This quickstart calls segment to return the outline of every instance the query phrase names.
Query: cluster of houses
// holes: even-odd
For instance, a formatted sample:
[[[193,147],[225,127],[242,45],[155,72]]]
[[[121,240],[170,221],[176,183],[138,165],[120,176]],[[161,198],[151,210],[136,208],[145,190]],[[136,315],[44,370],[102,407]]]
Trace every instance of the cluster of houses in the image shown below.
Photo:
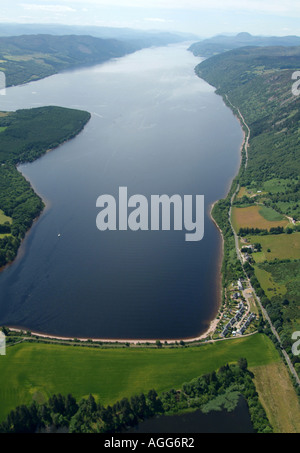
[[[244,304],[241,301],[238,307],[238,310],[234,317],[229,321],[223,330],[221,335],[224,337],[226,336],[232,326],[241,319],[243,314],[245,310]]]
[[[246,309],[243,302],[239,302],[238,309],[234,317],[231,318],[224,328],[221,334],[222,337],[226,337],[226,336],[230,331],[236,323],[237,323],[242,319]],[[256,315],[254,313],[250,313],[247,318],[242,327],[236,330],[232,330],[232,335],[235,336],[236,334],[243,335],[246,330],[251,322],[256,319]],[[238,292],[234,292],[232,296],[231,295],[232,299],[237,301],[241,297],[241,293],[244,289],[243,281],[240,278],[237,282]]]
[[[243,326],[241,328],[239,332],[241,334],[243,334],[246,330],[249,325],[256,317],[257,316],[253,313],[250,313],[250,314],[247,319]]]
[[[225,337],[228,333],[230,329],[234,326],[234,324],[240,320],[245,310],[245,308],[242,303],[240,303],[238,312],[236,314],[227,324],[223,330],[221,336]],[[243,335],[246,330],[250,324],[255,318],[256,320],[256,316],[254,313],[250,313],[246,320],[244,324],[240,329],[235,332],[232,332],[235,334],[233,335],[238,334]]]

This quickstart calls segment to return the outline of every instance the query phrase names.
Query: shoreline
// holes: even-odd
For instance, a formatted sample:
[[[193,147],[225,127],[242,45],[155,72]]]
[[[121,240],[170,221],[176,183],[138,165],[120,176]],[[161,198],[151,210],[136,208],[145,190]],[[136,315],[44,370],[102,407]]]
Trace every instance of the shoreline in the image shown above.
[[[32,337],[37,337],[45,340],[50,339],[50,340],[67,341],[74,341],[78,340],[80,342],[90,342],[98,343],[96,342],[112,344],[115,343],[124,344],[129,343],[135,345],[142,344],[140,345],[145,345],[148,343],[152,344],[156,344],[157,340],[166,344],[175,344],[175,342],[180,343],[178,342],[184,341],[184,343],[192,343],[208,339],[207,335],[215,330],[216,324],[218,320],[216,318],[210,322],[210,326],[208,328],[204,333],[199,336],[194,338],[172,339],[116,339],[94,338],[69,337],[50,335],[50,334],[35,332],[28,329],[22,329],[14,327],[4,326],[8,329],[13,332],[19,333],[24,332],[24,333],[29,332]]]

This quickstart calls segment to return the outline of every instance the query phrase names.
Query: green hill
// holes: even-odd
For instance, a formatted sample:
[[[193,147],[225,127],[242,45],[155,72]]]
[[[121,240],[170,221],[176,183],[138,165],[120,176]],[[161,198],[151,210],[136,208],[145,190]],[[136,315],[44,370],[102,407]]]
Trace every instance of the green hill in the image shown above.
[[[88,65],[98,64],[113,58],[120,57],[137,50],[137,46],[132,43],[123,42],[113,39],[104,39],[87,36],[70,35],[62,36],[57,36],[38,34],[40,35],[26,35],[0,38],[0,70],[4,72],[6,77],[7,86],[17,85],[25,83],[52,75],[60,71]]]
[[[271,181],[275,178],[281,180],[283,191],[270,191],[267,196],[268,204],[282,214],[286,214],[296,219],[300,219],[300,207],[299,203],[300,193],[299,177],[300,173],[300,155],[299,151],[300,143],[300,97],[292,94],[293,79],[291,74],[300,69],[300,47],[277,47],[251,48],[247,47],[215,56],[204,61],[197,66],[196,73],[216,88],[218,93],[228,98],[233,105],[239,108],[251,131],[248,168],[241,176],[240,182],[242,186],[251,186],[265,193],[266,182]]]

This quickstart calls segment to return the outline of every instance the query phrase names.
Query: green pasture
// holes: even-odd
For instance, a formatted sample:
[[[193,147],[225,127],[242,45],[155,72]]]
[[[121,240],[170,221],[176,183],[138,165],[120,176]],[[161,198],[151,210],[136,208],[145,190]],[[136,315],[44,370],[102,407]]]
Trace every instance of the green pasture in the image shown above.
[[[251,244],[260,243],[262,247],[262,251],[257,253],[253,253],[253,257],[255,262],[259,263],[265,261],[272,261],[276,259],[282,260],[285,259],[300,259],[300,231],[292,234],[269,235],[263,236],[252,236],[248,238]]]
[[[279,356],[272,342],[265,336],[261,334],[239,339],[222,341],[197,347],[150,349],[145,348],[101,349],[37,343],[22,343],[15,346],[7,347],[7,356],[0,356],[0,421],[12,409],[21,404],[28,404],[35,399],[41,403],[54,393],[73,394],[77,399],[92,393],[98,401],[105,405],[111,404],[124,397],[129,397],[140,392],[146,392],[154,387],[158,393],[174,388],[180,388],[182,384],[198,376],[212,371],[227,363],[235,362],[241,357],[246,357],[250,367],[258,366],[279,361]]]
[[[269,207],[264,206],[259,209],[259,214],[266,220],[271,222],[275,222],[279,221],[279,222],[286,219],[285,216],[284,216],[273,209]]]
[[[287,299],[291,301],[300,301],[300,260],[294,260],[292,261],[277,261],[255,264],[255,274],[267,297],[271,299],[275,296],[278,296],[282,299]]]
[[[288,179],[273,178],[263,183],[263,190],[270,193],[270,192],[274,194],[277,193],[283,193],[287,190],[293,185],[297,182],[296,180]]]

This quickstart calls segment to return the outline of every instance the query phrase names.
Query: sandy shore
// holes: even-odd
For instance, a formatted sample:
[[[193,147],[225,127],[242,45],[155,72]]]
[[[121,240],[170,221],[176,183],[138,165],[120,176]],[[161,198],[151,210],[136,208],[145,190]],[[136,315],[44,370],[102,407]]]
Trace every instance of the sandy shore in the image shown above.
[[[169,344],[179,343],[180,341],[184,341],[184,343],[190,343],[204,340],[209,338],[214,332],[219,320],[215,319],[210,323],[208,330],[199,336],[194,338],[174,339],[156,339],[158,340],[150,339],[116,339],[94,338],[66,337],[50,335],[36,332],[30,331],[32,336],[38,337],[42,339],[48,339],[62,341],[73,341],[77,340],[81,342],[86,342],[90,341],[95,342],[100,342],[110,344],[117,343],[124,344],[128,343],[136,345],[149,343],[150,344],[156,344],[157,340]],[[22,329],[6,326],[10,331],[17,332],[26,332],[26,329]]]

